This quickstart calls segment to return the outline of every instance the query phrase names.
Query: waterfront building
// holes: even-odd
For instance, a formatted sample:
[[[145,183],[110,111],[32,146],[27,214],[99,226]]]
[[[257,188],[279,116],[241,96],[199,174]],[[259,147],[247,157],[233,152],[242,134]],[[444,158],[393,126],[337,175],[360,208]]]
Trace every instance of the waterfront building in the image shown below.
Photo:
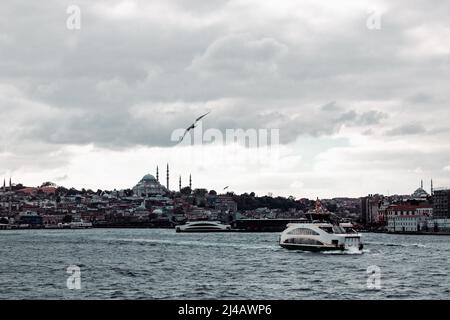
[[[156,195],[148,197],[145,200],[146,206],[147,208],[154,207],[173,207],[173,200],[168,197],[160,195]]]
[[[450,218],[450,189],[438,189],[433,191],[433,215],[436,217],[445,217]]]
[[[407,216],[397,216],[389,217],[387,227],[388,232],[431,232],[429,233],[438,232],[450,232],[450,218],[437,218],[425,216],[417,215],[409,215]]]
[[[153,223],[157,223],[158,225],[167,227],[172,226],[173,221],[172,220],[172,214],[163,208],[154,208],[152,212],[152,217],[153,215],[152,221]]]
[[[426,223],[426,216],[412,215],[405,215],[403,216],[394,216],[388,217],[388,222],[387,226],[388,232],[415,232],[424,231]]]
[[[395,204],[391,205],[386,209],[386,213],[387,219],[397,216],[425,216],[429,217],[433,215],[433,208],[431,204],[425,203],[416,204],[406,203],[401,203],[399,204]]]
[[[196,207],[192,207],[194,208],[191,208],[190,212],[188,212],[186,216],[188,221],[203,220],[211,220],[212,212],[209,210],[202,208]]]
[[[43,223],[45,225],[57,225],[64,222],[63,221],[63,220],[65,216],[64,214],[44,214],[46,215],[42,215]]]
[[[223,213],[227,212],[228,213],[233,213],[237,211],[237,203],[233,200],[232,196],[224,195],[220,195],[216,197],[215,202],[215,208]]]
[[[43,226],[43,218],[36,213],[37,212],[28,211],[20,214],[19,215],[19,223],[20,225],[24,225],[32,227],[39,227]]]
[[[134,216],[141,217],[148,216],[150,213],[146,206],[146,200],[144,199],[140,206],[136,207],[132,209],[131,209],[133,213]]]
[[[391,204],[389,200],[386,198],[384,198],[379,205],[378,210],[377,218],[377,222],[385,224],[387,221],[387,210]]]
[[[374,195],[370,194],[366,197],[361,198],[361,220],[363,224],[368,224],[377,223],[379,220],[379,210],[381,206],[383,197],[380,195]]]
[[[450,232],[450,218],[439,218],[433,217],[435,218],[427,219],[426,224],[426,230],[434,232]]]

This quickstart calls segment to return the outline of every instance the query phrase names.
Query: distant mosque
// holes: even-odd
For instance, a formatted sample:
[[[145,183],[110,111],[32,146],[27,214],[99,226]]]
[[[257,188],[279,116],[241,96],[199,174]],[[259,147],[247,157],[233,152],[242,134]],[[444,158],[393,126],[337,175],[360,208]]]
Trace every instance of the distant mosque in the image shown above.
[[[166,171],[166,186],[162,185],[159,180],[159,166],[156,167],[156,177],[150,174],[146,174],[132,189],[134,195],[140,197],[152,196],[159,195],[163,195],[170,191],[170,183],[169,164],[167,164]],[[190,174],[189,179],[189,186],[192,190],[192,177]],[[181,180],[181,175],[179,178],[179,190],[181,191],[182,187]]]
[[[167,189],[159,183],[157,179],[152,175],[150,174],[146,174],[133,188],[133,194],[137,196],[142,196],[161,195],[166,193]]]
[[[428,192],[424,189],[423,182],[423,180],[421,180],[421,184],[419,188],[415,190],[411,196],[413,199],[418,200],[426,200],[429,196]],[[431,180],[431,196],[433,193],[433,180]]]

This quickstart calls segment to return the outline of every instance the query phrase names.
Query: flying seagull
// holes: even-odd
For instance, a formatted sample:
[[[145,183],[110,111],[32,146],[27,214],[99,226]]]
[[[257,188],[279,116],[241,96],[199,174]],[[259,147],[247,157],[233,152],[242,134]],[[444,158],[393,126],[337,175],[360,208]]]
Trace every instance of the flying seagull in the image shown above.
[[[194,123],[186,129],[183,135],[180,139],[178,143],[181,143],[185,137],[188,132],[196,127],[197,122],[199,121],[211,112],[211,111],[208,112],[195,119]]]
[[[197,122],[210,113],[211,111],[208,112],[202,115],[195,120],[195,124]]]
[[[179,143],[181,143],[188,132],[196,127],[195,123],[193,124],[186,129],[182,137],[180,138]]]
[[[229,188],[229,186],[227,186],[222,190],[225,190]]]

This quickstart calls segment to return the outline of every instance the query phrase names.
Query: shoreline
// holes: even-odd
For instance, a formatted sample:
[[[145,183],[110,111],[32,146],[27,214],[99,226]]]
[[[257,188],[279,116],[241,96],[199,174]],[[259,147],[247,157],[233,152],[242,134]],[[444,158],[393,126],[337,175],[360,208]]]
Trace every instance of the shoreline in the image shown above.
[[[16,231],[39,230],[76,230],[99,229],[164,229],[169,230],[173,229],[175,232],[175,228],[171,227],[163,227],[129,226],[103,226],[99,227],[83,228],[47,228],[43,227],[27,228],[0,228],[0,232],[3,231]],[[358,232],[363,233],[378,233],[396,235],[420,235],[427,236],[425,235],[438,236],[450,236],[450,232],[399,232],[377,231],[372,231],[364,230]],[[280,231],[266,230],[256,230],[236,229],[232,229],[226,232],[220,232],[223,233],[280,233]],[[215,233],[213,230],[209,233]],[[203,233],[201,232],[194,232],[197,233]]]
[[[420,232],[422,231],[414,232],[404,232],[398,231],[394,232],[382,231],[359,231],[362,233],[375,233],[390,234],[409,235],[435,235],[446,236],[450,235],[450,232]]]

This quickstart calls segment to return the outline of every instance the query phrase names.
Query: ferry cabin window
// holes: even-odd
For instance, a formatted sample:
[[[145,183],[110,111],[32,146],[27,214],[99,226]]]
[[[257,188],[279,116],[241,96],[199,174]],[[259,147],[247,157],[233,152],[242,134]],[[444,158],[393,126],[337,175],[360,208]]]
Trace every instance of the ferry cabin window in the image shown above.
[[[332,234],[333,232],[333,228],[331,227],[319,227],[319,228],[328,233]]]
[[[297,238],[290,238],[285,240],[285,243],[295,244],[304,245],[325,245],[321,242],[313,239]]]
[[[333,229],[334,233],[343,234],[347,232],[341,227],[339,226],[333,226]]]
[[[294,235],[319,235],[318,233],[313,230],[308,229],[304,228],[298,228],[293,230],[292,230],[287,234]]]

